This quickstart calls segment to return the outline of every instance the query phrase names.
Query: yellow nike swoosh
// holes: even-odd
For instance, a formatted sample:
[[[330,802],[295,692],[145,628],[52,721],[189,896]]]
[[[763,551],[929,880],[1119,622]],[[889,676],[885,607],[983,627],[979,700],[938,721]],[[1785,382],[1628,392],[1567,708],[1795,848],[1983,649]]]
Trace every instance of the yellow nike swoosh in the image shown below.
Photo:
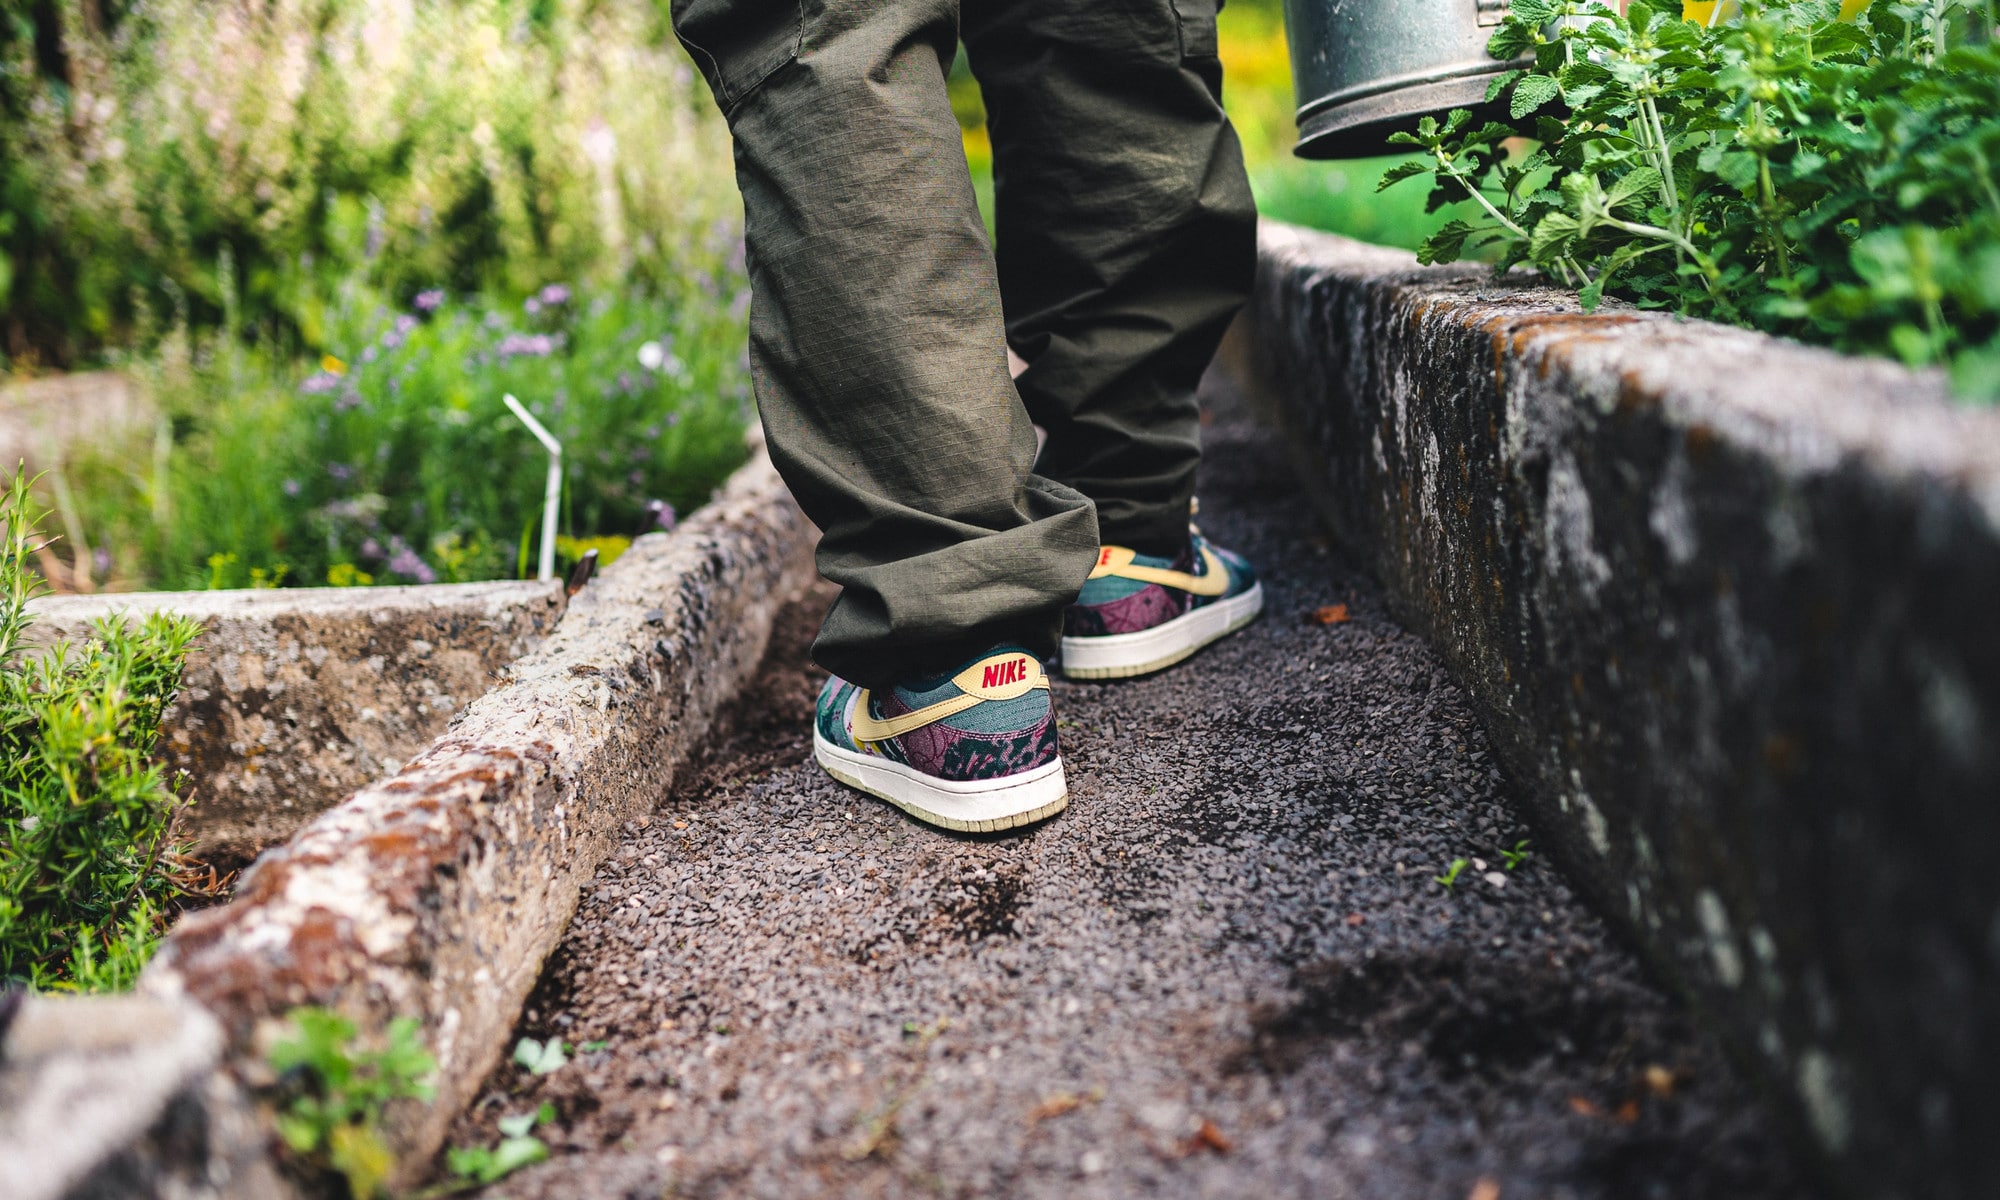
[[[1122,547],[1105,547],[1100,555],[1100,563],[1091,573],[1090,578],[1115,577],[1174,588],[1197,596],[1212,597],[1224,595],[1230,584],[1226,566],[1205,543],[1200,547],[1205,572],[1199,575],[1165,568],[1148,567],[1134,562],[1135,552]]]
[[[849,728],[857,742],[873,742],[901,736],[991,700],[1009,700],[1034,689],[1049,690],[1050,684],[1038,661],[1028,654],[1006,652],[977,661],[952,678],[960,694],[891,718],[875,718],[870,711],[871,692],[867,688],[858,689]]]

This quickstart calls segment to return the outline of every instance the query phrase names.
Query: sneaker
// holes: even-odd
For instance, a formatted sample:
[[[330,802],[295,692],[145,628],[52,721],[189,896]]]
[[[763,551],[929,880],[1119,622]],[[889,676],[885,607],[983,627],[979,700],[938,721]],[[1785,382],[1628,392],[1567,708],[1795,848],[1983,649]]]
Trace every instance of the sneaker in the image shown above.
[[[1248,564],[1237,555],[1210,545],[1197,531],[1192,531],[1189,549],[1177,560],[1141,555],[1126,547],[1106,546],[1074,604],[1065,611],[1061,655],[1063,672],[1073,679],[1103,679],[1139,676],[1167,667],[1249,623],[1262,610],[1262,588]]]
[[[951,673],[875,692],[836,677],[828,679],[817,702],[814,736],[815,759],[836,780],[892,803],[923,822],[958,831],[996,831],[1022,826],[1053,816],[1067,805],[1066,777],[1058,751],[1049,681],[1039,659],[1020,648],[1002,647]]]

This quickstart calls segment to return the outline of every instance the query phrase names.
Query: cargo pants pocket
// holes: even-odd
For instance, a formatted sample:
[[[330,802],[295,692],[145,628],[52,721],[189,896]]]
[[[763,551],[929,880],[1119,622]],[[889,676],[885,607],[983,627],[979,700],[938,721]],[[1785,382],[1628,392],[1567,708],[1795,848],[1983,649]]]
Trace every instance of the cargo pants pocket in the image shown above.
[[[674,31],[706,80],[723,112],[727,114],[773,74],[798,57],[802,46],[804,25],[803,0],[671,0],[670,12]]]

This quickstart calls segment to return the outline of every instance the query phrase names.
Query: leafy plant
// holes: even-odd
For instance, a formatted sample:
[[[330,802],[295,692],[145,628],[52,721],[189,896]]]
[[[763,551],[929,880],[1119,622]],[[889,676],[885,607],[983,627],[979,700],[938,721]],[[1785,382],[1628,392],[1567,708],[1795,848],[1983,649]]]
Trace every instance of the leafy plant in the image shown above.
[[[107,549],[112,582],[170,587],[344,586],[505,578],[519,574],[523,541],[532,547],[541,521],[546,453],[499,401],[507,391],[518,395],[565,444],[564,504],[559,526],[574,554],[598,547],[602,562],[630,536],[670,524],[674,510],[696,508],[742,459],[749,386],[742,364],[744,284],[728,249],[721,247],[702,272],[651,292],[584,293],[550,284],[523,305],[492,306],[425,292],[406,311],[380,307],[364,288],[327,317],[333,352],[298,368],[283,357],[209,338],[205,354],[163,358],[147,380],[166,413],[151,455],[108,445],[69,468],[76,519],[95,546]]]
[[[1514,870],[1528,860],[1532,852],[1528,850],[1529,840],[1523,838],[1515,844],[1512,849],[1502,848],[1499,853],[1505,870],[1510,871]]]
[[[276,1116],[277,1129],[283,1142],[305,1169],[332,1173],[344,1181],[353,1200],[369,1200],[380,1193],[396,1162],[380,1130],[385,1107],[394,1100],[430,1100],[435,1062],[422,1043],[416,1018],[397,1018],[389,1023],[384,1046],[374,1050],[358,1048],[356,1025],[335,1013],[311,1007],[293,1010],[288,1016],[296,1035],[273,1044],[268,1054],[269,1065],[280,1074],[280,1091],[290,1096]]]
[[[1745,0],[1729,20],[1702,25],[1636,0],[1621,14],[1593,0],[1518,0],[1488,45],[1494,57],[1531,61],[1496,78],[1487,98],[1506,101],[1506,119],[1478,123],[1467,109],[1396,136],[1424,154],[1385,173],[1381,188],[1418,175],[1431,180],[1430,207],[1471,199],[1481,217],[1450,222],[1420,248],[1423,262],[1447,262],[1480,250],[1507,266],[1528,262],[1575,288],[1587,312],[1610,290],[1644,306],[1736,323],[1862,352],[1891,354],[1912,365],[1948,364],[1961,395],[2000,397],[2000,58],[1991,0],[1924,0],[1875,4],[1856,21],[1842,21],[1837,0]]]
[[[539,1076],[549,1074],[563,1067],[568,1061],[565,1044],[558,1038],[552,1037],[544,1041],[523,1037],[517,1044],[513,1053],[513,1060],[533,1075]]]
[[[1438,876],[1433,880],[1448,890],[1453,888],[1459,877],[1469,864],[1468,860],[1461,858],[1455,858],[1444,873]]]
[[[550,1155],[546,1144],[531,1132],[536,1125],[554,1121],[556,1113],[553,1103],[544,1101],[534,1112],[501,1117],[497,1124],[503,1139],[494,1147],[456,1147],[446,1151],[447,1169],[465,1185],[482,1186],[494,1182],[520,1168],[546,1159]]]
[[[71,366],[107,347],[144,346],[166,325],[283,335],[316,352],[327,347],[332,288],[355,274],[393,303],[438,285],[524,296],[551,277],[604,286],[655,283],[676,276],[738,212],[723,121],[668,27],[666,6],[566,0],[507,0],[391,6],[360,0],[0,0],[0,350],[33,364]]]
[[[132,625],[115,616],[95,623],[90,640],[30,650],[23,641],[31,620],[26,606],[41,584],[28,563],[47,548],[38,533],[27,477],[18,471],[0,498],[0,976],[27,976],[35,986],[107,991],[129,986],[152,951],[171,884],[172,823],[177,804],[174,784],[153,758],[162,713],[178,690],[185,655],[201,627],[184,618],[155,613]]]

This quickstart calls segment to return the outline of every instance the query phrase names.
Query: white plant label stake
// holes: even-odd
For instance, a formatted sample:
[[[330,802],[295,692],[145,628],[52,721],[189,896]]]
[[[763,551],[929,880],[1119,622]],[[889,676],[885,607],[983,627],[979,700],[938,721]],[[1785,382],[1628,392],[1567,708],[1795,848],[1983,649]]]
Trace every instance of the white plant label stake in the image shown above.
[[[503,396],[504,402],[549,452],[549,460],[546,481],[544,510],[537,579],[546,581],[553,578],[557,522],[562,481],[562,444],[510,393]]]

